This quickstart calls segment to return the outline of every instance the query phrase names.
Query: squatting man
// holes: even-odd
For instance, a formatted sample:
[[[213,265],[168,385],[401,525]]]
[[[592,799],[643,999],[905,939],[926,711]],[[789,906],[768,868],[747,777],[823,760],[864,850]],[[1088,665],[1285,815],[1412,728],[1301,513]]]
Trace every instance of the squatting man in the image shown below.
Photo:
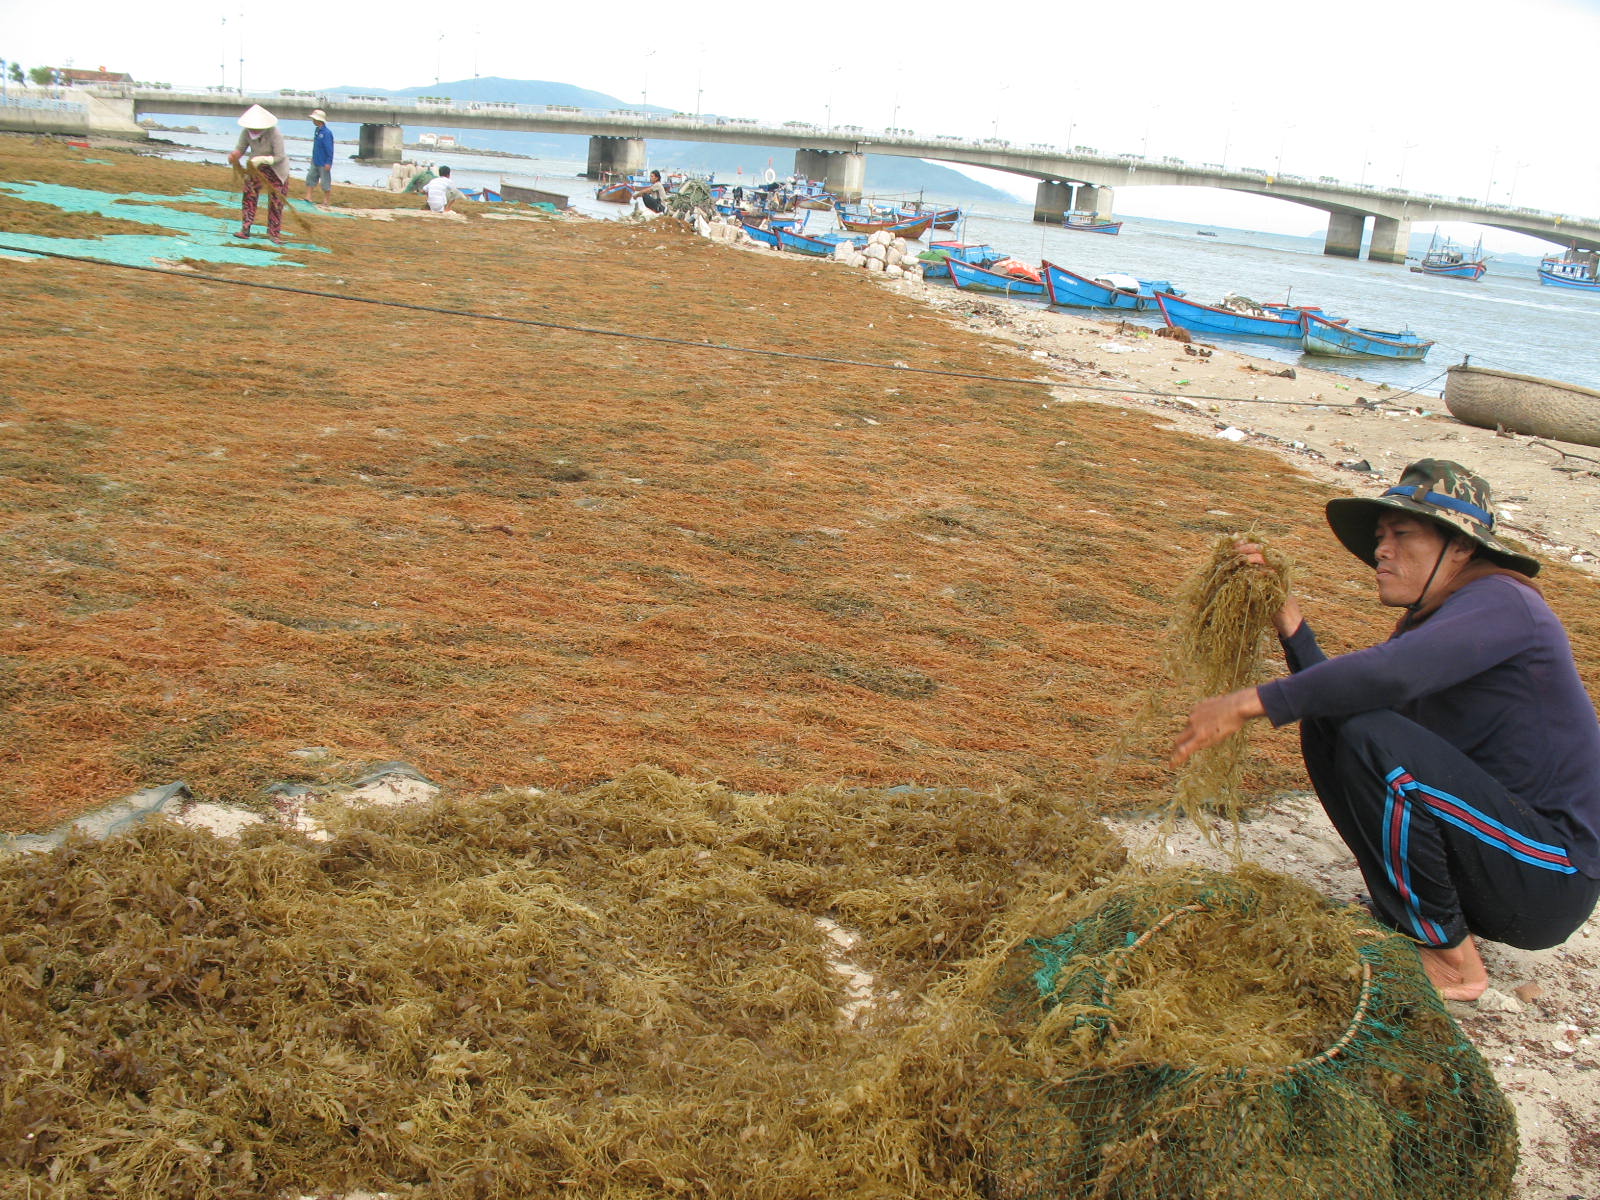
[[[1291,675],[1205,700],[1194,708],[1171,753],[1174,766],[1265,716],[1275,727],[1299,721],[1306,770],[1329,818],[1358,862],[1376,919],[1418,942],[1425,972],[1445,999],[1476,1000],[1489,978],[1473,935],[1531,950],[1557,946],[1585,922],[1600,896],[1600,723],[1576,669],[1566,632],[1533,580],[1541,564],[1497,539],[1489,484],[1453,461],[1421,460],[1378,498],[1339,498],[1327,503],[1326,519],[1342,545],[1374,569],[1379,602],[1404,611],[1388,641],[1327,659],[1292,595],[1273,617]],[[1241,541],[1236,551],[1246,562],[1265,564],[1260,546]]]

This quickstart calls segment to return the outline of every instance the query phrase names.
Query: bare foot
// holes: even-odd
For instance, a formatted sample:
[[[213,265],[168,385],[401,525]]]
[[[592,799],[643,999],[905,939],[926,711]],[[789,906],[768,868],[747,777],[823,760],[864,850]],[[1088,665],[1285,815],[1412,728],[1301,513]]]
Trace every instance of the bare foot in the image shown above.
[[[1446,1000],[1476,1001],[1488,987],[1487,969],[1477,949],[1474,939],[1469,934],[1458,946],[1447,949],[1418,947],[1426,975]]]

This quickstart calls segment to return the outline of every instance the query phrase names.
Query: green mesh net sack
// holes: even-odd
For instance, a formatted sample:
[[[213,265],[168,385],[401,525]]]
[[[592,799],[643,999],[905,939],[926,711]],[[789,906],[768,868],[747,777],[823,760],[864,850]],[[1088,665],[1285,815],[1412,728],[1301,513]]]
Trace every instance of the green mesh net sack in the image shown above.
[[[1098,1200],[1383,1200],[1472,1197],[1483,1200],[1509,1195],[1517,1151],[1514,1115],[1481,1057],[1455,1024],[1422,971],[1414,943],[1372,923],[1357,910],[1332,905],[1303,885],[1247,865],[1232,873],[1167,871],[1090,896],[1062,934],[1026,940],[996,978],[1000,1006],[1029,1061],[1042,1066],[1039,1082],[1003,1090],[987,1114],[987,1178],[993,1200],[1088,1198]]]

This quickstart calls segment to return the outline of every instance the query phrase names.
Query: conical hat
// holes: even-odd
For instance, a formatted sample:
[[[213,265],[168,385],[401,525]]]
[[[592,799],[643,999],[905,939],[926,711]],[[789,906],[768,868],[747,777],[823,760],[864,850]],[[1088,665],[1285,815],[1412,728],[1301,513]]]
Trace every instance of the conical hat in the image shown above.
[[[254,130],[263,130],[271,128],[277,124],[277,118],[271,113],[258,104],[254,104],[238,118],[238,124],[245,129]]]

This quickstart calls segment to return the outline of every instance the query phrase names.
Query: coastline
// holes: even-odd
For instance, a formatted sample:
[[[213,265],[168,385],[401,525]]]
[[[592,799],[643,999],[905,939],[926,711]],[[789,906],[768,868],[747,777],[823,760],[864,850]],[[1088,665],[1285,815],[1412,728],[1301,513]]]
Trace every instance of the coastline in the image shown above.
[[[784,640],[807,641],[844,627],[853,649],[895,639],[894,610],[933,598],[939,620],[919,618],[910,637],[979,646],[971,659],[940,658],[943,648],[917,646],[919,667],[956,679],[974,736],[949,722],[919,738],[864,722],[905,697],[870,691],[858,711],[839,710],[836,675],[805,675],[807,692],[798,711],[758,707],[785,677],[751,670],[759,690],[737,701],[757,717],[735,732],[739,754],[782,757],[791,743],[817,743],[854,719],[875,739],[873,768],[888,778],[933,760],[940,733],[975,758],[981,739],[1062,737],[1061,714],[1104,716],[1042,671],[1017,675],[994,703],[970,681],[999,658],[1094,659],[1101,649],[1037,641],[990,621],[1018,601],[990,587],[996,574],[1062,571],[1061,561],[1002,558],[998,549],[1035,529],[995,516],[993,493],[1015,491],[1021,506],[1078,502],[1077,494],[1025,491],[1022,473],[1050,456],[1046,422],[1026,426],[1027,456],[987,438],[1030,406],[1058,418],[1063,448],[1075,425],[1142,426],[1114,443],[1081,443],[1137,476],[1152,504],[1176,509],[1192,497],[1176,486],[1150,493],[1140,458],[1165,454],[1178,441],[1143,430],[1146,423],[1204,440],[1265,450],[1320,482],[1364,493],[1426,454],[1460,458],[1493,481],[1513,534],[1593,576],[1600,477],[1561,470],[1564,460],[1529,439],[1500,437],[1442,416],[1435,399],[1216,348],[1208,358],[1115,322],[973,299],[935,286],[878,280],[847,268],[751,251],[772,260],[755,273],[767,289],[719,278],[678,243],[687,239],[651,224],[558,217],[526,225],[526,244],[477,206],[458,221],[327,221],[319,233],[340,255],[299,272],[309,286],[752,343],[758,334],[798,352],[927,365],[950,358],[976,371],[1041,378],[1055,384],[1025,398],[1016,389],[994,401],[928,385],[920,408],[899,397],[904,380],[928,377],[857,374],[836,384],[824,366],[784,375],[779,367],[752,368],[724,400],[712,376],[737,374],[686,350],[572,343],[582,379],[561,380],[534,340],[496,345],[496,326],[473,326],[471,338],[446,338],[456,326],[408,314],[387,320],[381,341],[354,321],[331,328],[349,309],[319,298],[293,306],[249,299],[235,313],[185,312],[186,338],[156,345],[143,323],[123,326],[87,267],[5,263],[15,289],[41,277],[52,279],[48,327],[16,328],[32,352],[21,409],[43,414],[72,440],[69,471],[45,474],[36,488],[77,487],[74,505],[99,505],[108,483],[118,486],[119,464],[91,458],[101,441],[121,435],[110,415],[126,391],[126,372],[138,369],[149,386],[118,420],[128,426],[172,419],[151,402],[189,389],[209,420],[201,438],[185,425],[149,453],[160,464],[159,510],[152,510],[138,546],[156,545],[154,619],[106,584],[136,544],[108,533],[114,514],[63,512],[55,520],[75,532],[50,539],[38,574],[58,589],[74,587],[65,616],[41,606],[27,635],[51,631],[50,620],[77,636],[156,639],[161,625],[179,638],[127,650],[120,670],[158,663],[150,701],[168,722],[222,739],[222,726],[187,706],[220,646],[241,689],[250,665],[237,651],[265,644],[282,664],[268,697],[282,707],[227,710],[232,721],[272,720],[257,734],[275,753],[303,751],[301,711],[327,718],[326,741],[347,737],[363,750],[389,748],[365,732],[345,734],[345,712],[314,708],[341,680],[311,673],[308,646],[389,645],[437,594],[460,584],[439,572],[428,545],[448,547],[443,562],[489,544],[484,571],[464,604],[428,615],[453,636],[490,630],[497,592],[530,587],[525,595],[554,608],[562,591],[602,581],[594,597],[626,615],[622,634],[573,607],[495,660],[489,641],[463,642],[462,660],[488,681],[460,718],[422,709],[397,737],[428,720],[457,740],[479,727],[508,727],[544,754],[563,718],[553,699],[571,662],[583,664],[574,703],[604,717],[583,738],[620,738],[630,703],[640,704],[653,746],[666,755],[735,720],[695,690],[671,692],[660,662],[650,657],[655,643],[686,661],[711,653],[691,640],[708,609],[693,607],[698,596],[730,609],[775,604],[798,592],[805,603],[782,609]],[[1512,1098],[1522,1123],[1521,1200],[1600,1194],[1600,1160],[1590,1127],[1599,1077],[1595,922],[1566,946],[1526,958],[1489,948],[1496,999],[1457,1012]],[[179,544],[190,532],[167,513],[183,510],[186,478],[219,479],[230,458],[283,491],[263,513],[305,509],[301,559],[279,566],[282,580],[250,575],[246,541],[271,541],[271,522]],[[1293,794],[1272,802],[1245,827],[1249,853],[1330,893],[1353,890],[1339,845],[1318,828],[1316,806]],[[528,371],[541,382],[537,405],[514,394],[502,426],[479,401],[443,411],[454,387],[404,380],[407,362],[424,358],[462,391],[514,391]],[[541,641],[556,645],[535,700],[489,708],[489,697],[503,686],[509,663],[540,653]],[[90,320],[112,326],[121,352],[111,382],[68,369],[85,344],[74,339]],[[1209,534],[1175,522],[1155,528],[1165,563],[1140,582],[1155,598],[1185,546]],[[822,320],[874,285],[916,304],[867,300],[878,328]],[[1149,597],[1119,592],[1109,567],[1079,566],[1125,620]],[[1304,497],[1283,471],[1210,524],[1250,517],[1282,488]],[[446,674],[401,672],[386,705],[426,700]],[[816,457],[847,484],[831,510],[800,475]],[[581,467],[520,451],[505,431],[533,431]],[[480,291],[475,255],[529,254]],[[1173,835],[1167,846],[1196,862],[1213,853],[1192,828]],[[1123,685],[1140,647],[1110,646],[1108,681]],[[904,574],[874,593],[875,552],[886,544]],[[642,510],[654,510],[633,545],[599,541]],[[814,409],[821,452],[790,437],[799,410]],[[301,360],[319,372],[315,386],[284,384],[283,362]],[[1135,847],[1156,836],[1148,822],[1107,819]],[[634,447],[664,430],[679,440],[652,462]],[[755,562],[784,592],[757,592],[760,577],[732,575],[732,565]],[[927,314],[964,333],[944,341],[915,329]],[[905,543],[868,543],[872,527],[910,526]],[[411,480],[399,473],[405,454],[423,446],[426,469]],[[1040,696],[1052,722],[1011,728]],[[590,663],[619,656],[624,670],[597,683]],[[707,692],[738,686],[735,672],[706,671]],[[163,294],[139,280],[134,309],[159,303]],[[849,569],[811,579],[798,558]],[[270,353],[237,344],[242,319]],[[335,496],[336,520],[314,516],[318,496]],[[754,633],[716,626],[713,639],[754,641]],[[566,247],[572,287],[548,264]],[[569,406],[572,427],[549,424],[548,409]],[[577,426],[601,428],[600,446],[583,446]],[[484,746],[484,756],[506,753],[509,742]],[[743,510],[757,509],[753,526],[740,527]],[[978,575],[961,576],[962,563],[978,563]]]

